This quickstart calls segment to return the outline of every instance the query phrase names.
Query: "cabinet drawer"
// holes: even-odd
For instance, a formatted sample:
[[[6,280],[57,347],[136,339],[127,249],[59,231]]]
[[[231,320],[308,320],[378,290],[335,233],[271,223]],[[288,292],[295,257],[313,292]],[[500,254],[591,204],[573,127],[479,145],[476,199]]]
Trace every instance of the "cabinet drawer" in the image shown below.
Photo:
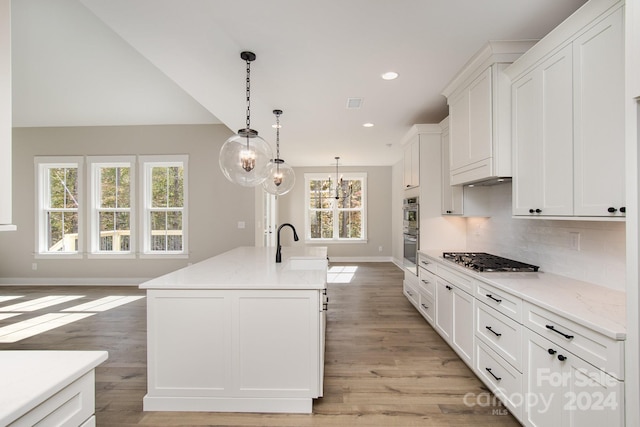
[[[474,296],[475,287],[477,281],[470,277],[457,272],[450,268],[441,264],[438,266],[437,275],[441,277],[449,282],[458,288]]]
[[[435,307],[434,300],[432,296],[426,295],[424,291],[420,290],[419,293],[419,303],[418,310],[427,321],[429,324],[434,325]]]
[[[519,323],[522,323],[522,299],[509,294],[483,282],[478,282],[476,289],[476,298],[480,301],[495,309]]]
[[[476,336],[519,371],[522,371],[522,325],[516,322],[497,311],[482,304],[477,304],[475,309],[476,315]]]
[[[433,274],[437,274],[437,263],[429,258],[421,254],[419,254],[419,264],[418,264],[420,268],[428,271]]]
[[[535,332],[576,355],[592,365],[603,370],[618,379],[624,380],[624,341],[618,341],[605,336],[581,325],[528,302],[524,302],[524,325]]]
[[[41,425],[45,426],[49,425],[62,426],[78,426],[89,419],[95,413],[95,386],[94,371],[92,370],[69,385],[9,425],[12,427]]]
[[[518,420],[522,420],[523,411],[522,396],[523,379],[522,374],[515,369],[487,346],[481,340],[476,340],[476,362],[474,368],[476,374],[503,403]]]
[[[435,294],[435,289],[436,277],[435,275],[426,270],[421,268],[419,272],[419,285],[420,289],[424,291],[428,295],[433,299]]]
[[[414,306],[418,307],[419,301],[419,295],[417,290],[410,282],[405,279],[403,283],[403,293]]]

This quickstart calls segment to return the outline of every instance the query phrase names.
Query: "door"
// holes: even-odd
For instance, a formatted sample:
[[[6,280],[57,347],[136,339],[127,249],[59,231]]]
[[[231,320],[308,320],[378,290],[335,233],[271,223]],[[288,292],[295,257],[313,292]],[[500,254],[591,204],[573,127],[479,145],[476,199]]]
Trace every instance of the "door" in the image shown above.
[[[438,278],[436,282],[436,306],[435,319],[436,329],[449,344],[451,342],[451,338],[453,326],[453,286],[444,280]]]
[[[451,344],[453,348],[467,365],[473,368],[474,334],[475,329],[474,324],[474,297],[454,287],[452,291],[453,323],[452,330]]]

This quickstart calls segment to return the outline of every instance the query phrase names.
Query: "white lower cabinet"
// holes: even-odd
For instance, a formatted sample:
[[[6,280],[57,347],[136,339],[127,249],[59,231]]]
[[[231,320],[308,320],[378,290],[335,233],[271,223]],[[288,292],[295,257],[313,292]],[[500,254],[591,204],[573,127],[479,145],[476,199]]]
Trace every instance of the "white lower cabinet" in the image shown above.
[[[436,319],[435,317],[436,330],[469,366],[473,366],[474,336],[474,318],[473,309],[475,299],[470,295],[444,279],[438,278],[436,284]]]
[[[623,407],[624,399],[624,390],[623,383],[591,365],[555,343],[527,329],[526,336],[524,380],[525,414],[525,425],[538,427],[555,426],[588,427],[615,427],[624,425]]]

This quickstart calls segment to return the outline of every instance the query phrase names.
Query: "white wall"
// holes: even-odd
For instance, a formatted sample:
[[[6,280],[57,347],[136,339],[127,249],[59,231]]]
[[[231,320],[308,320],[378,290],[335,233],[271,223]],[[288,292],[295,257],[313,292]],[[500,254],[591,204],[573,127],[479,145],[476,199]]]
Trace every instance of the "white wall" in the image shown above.
[[[342,259],[350,261],[390,261],[392,256],[392,209],[400,209],[401,203],[395,206],[391,203],[392,197],[392,166],[368,167],[346,167],[340,167],[340,172],[367,172],[367,233],[368,241],[364,243],[352,243],[320,244],[328,247],[328,256],[336,261]],[[282,245],[299,245],[304,244],[305,210],[305,173],[323,173],[330,174],[335,173],[335,168],[327,167],[295,167],[296,182],[294,187],[289,193],[279,197],[278,208],[279,224],[290,223],[294,225],[300,237],[300,242],[293,243],[290,230],[285,230],[282,235]]]
[[[467,218],[467,250],[487,252],[540,266],[541,270],[597,284],[621,291],[625,291],[625,224],[621,222],[587,221],[567,221],[528,219],[513,219],[511,215],[511,184],[503,184],[490,187],[489,194],[491,201],[489,218]],[[574,248],[574,240],[579,234],[579,250]]]
[[[88,277],[90,283],[99,280],[108,284],[112,278],[116,283],[158,276],[237,247],[254,245],[254,189],[234,185],[225,179],[218,166],[218,153],[221,146],[232,133],[224,125],[172,125],[167,126],[82,127],[70,128],[16,128],[13,132],[13,193],[14,219],[19,231],[0,234],[0,283],[23,282],[41,283],[46,280],[55,283],[73,283]],[[62,260],[34,258],[35,227],[34,206],[34,156],[47,155],[124,155],[128,154],[189,154],[189,259],[70,259]],[[237,229],[237,221],[244,221],[247,228]],[[37,270],[32,270],[33,262],[37,263]]]

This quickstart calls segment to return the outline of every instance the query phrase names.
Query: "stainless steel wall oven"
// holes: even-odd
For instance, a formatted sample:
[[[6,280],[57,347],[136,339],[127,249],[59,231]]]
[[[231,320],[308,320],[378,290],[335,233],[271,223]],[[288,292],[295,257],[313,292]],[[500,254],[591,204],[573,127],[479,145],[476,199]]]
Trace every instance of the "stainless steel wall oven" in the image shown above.
[[[403,263],[404,267],[410,270],[415,274],[417,274],[417,252],[419,248],[419,205],[417,197],[403,199]]]

